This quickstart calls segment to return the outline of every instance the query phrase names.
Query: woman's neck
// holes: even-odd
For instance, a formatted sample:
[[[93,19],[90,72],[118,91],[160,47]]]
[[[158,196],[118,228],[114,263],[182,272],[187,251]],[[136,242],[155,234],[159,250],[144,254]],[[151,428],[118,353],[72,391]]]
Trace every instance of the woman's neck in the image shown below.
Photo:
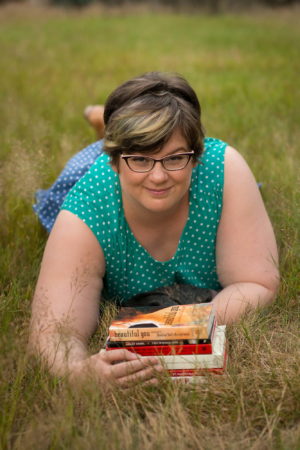
[[[145,208],[138,208],[130,202],[126,201],[126,197],[122,197],[123,205],[123,209],[125,217],[129,225],[132,230],[135,226],[155,229],[156,228],[165,227],[167,223],[172,223],[178,220],[181,222],[180,218],[184,217],[186,223],[188,215],[189,207],[189,194],[188,191],[186,195],[179,204],[173,206],[175,207],[162,211],[150,211]]]
[[[171,210],[154,212],[146,210],[144,211],[140,210],[136,211],[131,209],[125,202],[124,212],[127,223],[136,240],[144,247],[152,257],[158,261],[168,261],[175,255],[183,232],[188,219],[189,211],[189,196],[176,207]]]

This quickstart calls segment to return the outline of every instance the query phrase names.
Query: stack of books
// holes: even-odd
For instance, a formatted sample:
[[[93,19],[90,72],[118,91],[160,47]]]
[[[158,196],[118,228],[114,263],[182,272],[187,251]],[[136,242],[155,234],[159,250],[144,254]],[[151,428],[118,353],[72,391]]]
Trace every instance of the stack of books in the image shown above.
[[[120,347],[136,353],[143,357],[154,355],[159,357],[169,374],[174,380],[188,382],[201,381],[207,373],[223,374],[226,367],[227,357],[226,347],[225,326],[218,326],[216,320],[212,304],[203,304],[179,305],[164,307],[158,306],[136,307],[122,307],[117,316],[112,322],[109,328],[109,334],[106,344],[106,351],[110,351]]]

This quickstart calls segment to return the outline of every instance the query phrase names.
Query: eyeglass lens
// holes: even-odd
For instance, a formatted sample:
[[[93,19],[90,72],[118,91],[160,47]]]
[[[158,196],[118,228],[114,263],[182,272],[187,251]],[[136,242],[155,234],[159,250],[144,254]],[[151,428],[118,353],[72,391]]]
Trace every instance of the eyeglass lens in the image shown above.
[[[154,167],[156,160],[149,157],[137,156],[131,156],[126,158],[129,166],[132,170],[141,171],[150,171]],[[177,154],[179,155],[174,155],[166,157],[160,160],[162,163],[165,169],[170,170],[179,170],[184,168],[188,163],[190,159],[191,155],[183,155]]]

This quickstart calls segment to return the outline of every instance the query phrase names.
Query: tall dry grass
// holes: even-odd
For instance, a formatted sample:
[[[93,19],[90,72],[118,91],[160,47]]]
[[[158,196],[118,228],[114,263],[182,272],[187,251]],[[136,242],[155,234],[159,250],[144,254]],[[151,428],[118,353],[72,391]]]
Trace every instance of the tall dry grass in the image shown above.
[[[222,449],[296,449],[300,447],[299,306],[299,104],[298,12],[281,14],[205,16],[143,14],[110,15],[92,11],[84,14],[37,10],[25,12],[15,7],[0,10],[0,57],[1,183],[0,237],[1,241],[0,270],[1,295],[0,310],[0,424],[1,448],[76,449],[130,449],[135,448]],[[229,363],[226,375],[207,378],[206,382],[195,386],[175,385],[164,377],[156,388],[139,386],[125,391],[117,390],[108,395],[92,384],[81,390],[74,390],[63,380],[52,376],[26,353],[31,300],[46,237],[31,209],[36,189],[50,184],[71,155],[95,138],[80,114],[87,103],[104,101],[109,92],[122,81],[136,74],[154,69],[182,72],[195,88],[201,100],[207,134],[221,138],[238,148],[245,156],[259,181],[263,182],[262,194],[273,223],[280,249],[282,281],[277,301],[265,310],[252,313],[228,329]],[[91,351],[98,349],[104,339],[111,312],[110,307],[104,309],[102,330],[91,339]]]

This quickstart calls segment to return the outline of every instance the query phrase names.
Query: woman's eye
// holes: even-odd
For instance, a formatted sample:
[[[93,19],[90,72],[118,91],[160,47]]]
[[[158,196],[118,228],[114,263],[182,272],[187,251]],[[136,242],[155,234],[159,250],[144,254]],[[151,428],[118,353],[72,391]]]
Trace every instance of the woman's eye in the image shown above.
[[[173,155],[167,158],[167,160],[171,162],[176,162],[181,161],[185,158],[184,157],[183,155]]]
[[[145,157],[139,156],[134,156],[132,157],[131,158],[132,162],[137,163],[143,163],[147,162],[147,159]]]

